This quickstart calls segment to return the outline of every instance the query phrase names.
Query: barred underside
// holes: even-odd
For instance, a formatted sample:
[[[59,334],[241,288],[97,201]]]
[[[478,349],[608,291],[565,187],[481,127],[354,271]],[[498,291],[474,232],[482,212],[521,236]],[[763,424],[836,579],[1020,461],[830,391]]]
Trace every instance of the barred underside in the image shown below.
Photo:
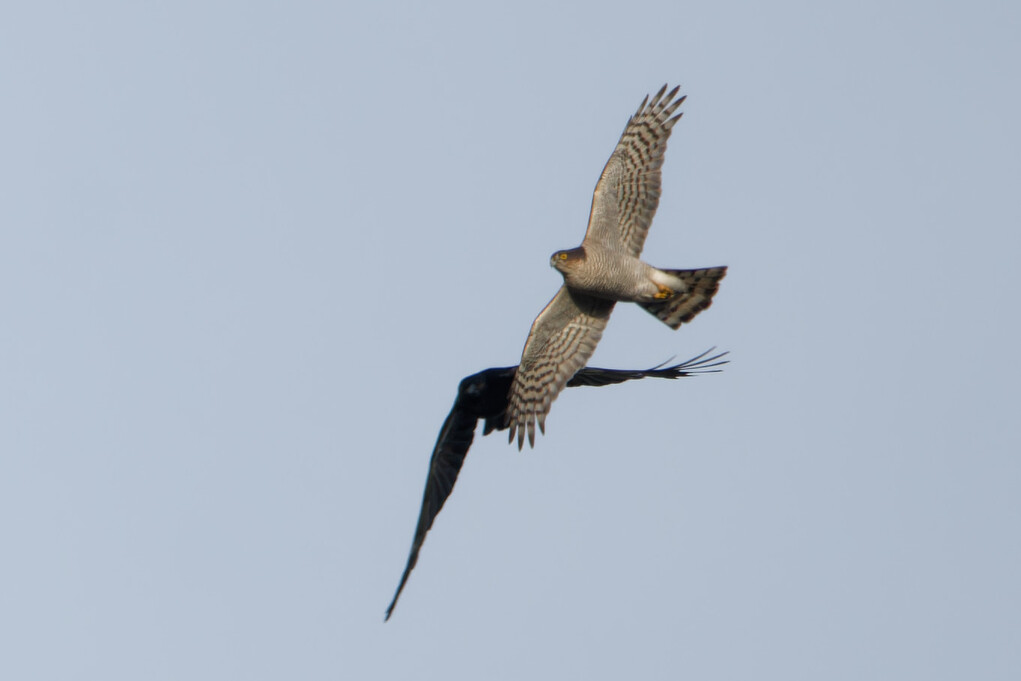
[[[685,290],[662,302],[638,303],[644,308],[672,328],[677,329],[684,323],[691,321],[697,314],[706,309],[712,304],[712,299],[719,287],[719,282],[726,275],[727,267],[708,268],[687,270],[662,270],[681,279],[685,285]]]

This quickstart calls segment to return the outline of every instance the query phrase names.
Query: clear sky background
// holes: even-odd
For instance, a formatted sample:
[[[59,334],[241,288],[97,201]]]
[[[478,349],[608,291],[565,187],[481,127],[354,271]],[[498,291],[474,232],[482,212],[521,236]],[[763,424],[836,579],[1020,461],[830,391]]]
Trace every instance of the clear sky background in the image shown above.
[[[1016,679],[1021,677],[1021,271],[1021,5],[1015,2],[519,3],[7,3],[0,12],[0,671],[2,679]],[[724,374],[567,392],[557,401],[535,450],[519,453],[498,436],[478,440],[390,623],[381,621],[407,555],[433,441],[464,374],[517,363],[529,324],[561,283],[547,256],[581,241],[595,182],[630,113],[665,81],[690,95],[666,156],[663,198],[643,256],[660,267],[731,266],[712,309],[676,333],[633,306],[618,306],[592,364],[640,369],[716,346],[733,352]]]

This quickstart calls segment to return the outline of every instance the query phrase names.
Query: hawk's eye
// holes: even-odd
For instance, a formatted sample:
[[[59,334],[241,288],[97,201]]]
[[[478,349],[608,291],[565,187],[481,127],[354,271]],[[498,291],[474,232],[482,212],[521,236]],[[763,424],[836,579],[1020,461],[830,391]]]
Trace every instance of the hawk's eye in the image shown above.
[[[564,261],[568,259],[568,254],[565,252],[561,252],[558,256],[560,260]]]

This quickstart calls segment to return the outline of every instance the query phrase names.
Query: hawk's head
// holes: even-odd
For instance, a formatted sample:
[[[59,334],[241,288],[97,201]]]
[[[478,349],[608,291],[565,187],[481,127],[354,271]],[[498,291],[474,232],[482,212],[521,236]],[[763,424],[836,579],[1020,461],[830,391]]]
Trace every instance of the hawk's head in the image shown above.
[[[567,250],[556,251],[551,257],[550,262],[551,266],[557,269],[563,273],[567,273],[585,260],[586,256],[584,248],[579,246],[579,247]]]

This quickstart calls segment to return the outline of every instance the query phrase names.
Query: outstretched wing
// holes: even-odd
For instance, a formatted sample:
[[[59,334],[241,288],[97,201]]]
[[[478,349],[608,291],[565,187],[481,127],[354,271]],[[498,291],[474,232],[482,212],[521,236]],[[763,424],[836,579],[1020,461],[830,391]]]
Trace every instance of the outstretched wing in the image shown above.
[[[518,448],[522,448],[526,432],[530,446],[534,446],[536,420],[540,430],[544,432],[544,422],[552,403],[567,383],[592,355],[606,325],[615,303],[576,292],[562,286],[558,292],[533,323],[523,351],[521,362],[511,387],[507,415],[510,442],[517,436]]]
[[[637,256],[641,253],[648,231],[658,206],[661,190],[661,170],[667,143],[672,128],[682,114],[671,117],[684,100],[685,96],[675,99],[679,86],[667,93],[666,85],[650,100],[646,97],[636,112],[630,119],[595,188],[585,240],[596,239],[608,245],[619,244],[621,249],[630,255]]]
[[[467,453],[473,441],[477,418],[465,410],[458,398],[446,419],[440,431],[432,456],[421,508],[409,557],[398,587],[392,601],[386,611],[385,620],[388,620],[415,564],[426,536],[440,510],[451,493]]]
[[[723,352],[707,357],[716,348],[711,348],[699,355],[684,362],[666,367],[662,365],[646,370],[620,370],[586,367],[578,371],[567,383],[567,387],[586,386],[603,386],[617,384],[632,380],[653,377],[657,378],[674,379],[708,373],[715,373],[723,370],[719,368],[730,361],[722,358],[729,353]]]

